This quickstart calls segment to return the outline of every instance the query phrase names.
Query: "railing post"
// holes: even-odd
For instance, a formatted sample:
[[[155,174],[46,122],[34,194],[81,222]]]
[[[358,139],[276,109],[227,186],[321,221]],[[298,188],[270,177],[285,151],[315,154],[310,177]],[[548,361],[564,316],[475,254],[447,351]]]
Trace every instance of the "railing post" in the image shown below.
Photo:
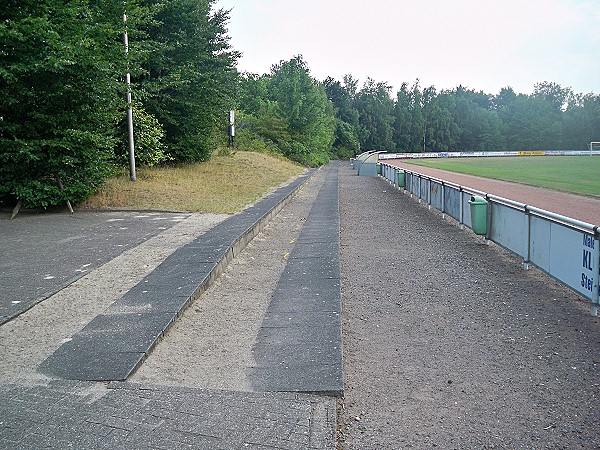
[[[526,255],[523,262],[523,270],[529,270],[529,264],[531,256],[531,214],[527,205],[526,204],[524,208],[527,222],[527,246]]]
[[[459,185],[459,214],[460,218],[459,223],[459,227],[460,229],[464,229],[464,210],[463,191],[463,187]]]
[[[443,220],[445,217],[445,185],[443,179],[441,182],[441,197],[442,215]]]
[[[595,244],[594,249],[596,264],[596,271],[593,284],[592,291],[592,295],[591,302],[592,302],[590,314],[595,317],[598,315],[599,304],[600,302],[600,237],[600,229],[596,226],[594,229],[594,236]]]
[[[489,196],[489,194],[486,194],[485,198],[487,202],[486,215],[486,234],[484,237],[484,244],[489,246],[491,233],[492,219],[492,205]]]
[[[428,183],[427,196],[428,196],[427,200],[428,206],[428,210],[431,210],[431,197],[432,185],[431,178],[427,178],[426,181],[427,185]]]

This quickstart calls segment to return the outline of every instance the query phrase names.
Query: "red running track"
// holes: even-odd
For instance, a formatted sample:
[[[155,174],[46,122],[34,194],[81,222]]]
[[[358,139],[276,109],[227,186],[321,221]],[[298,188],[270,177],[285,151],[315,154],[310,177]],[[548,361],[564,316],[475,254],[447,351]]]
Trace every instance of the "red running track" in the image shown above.
[[[407,163],[402,159],[382,161],[386,163],[407,170],[443,180],[532,206],[581,221],[600,226],[600,199],[572,194],[510,182],[496,180],[461,174]]]

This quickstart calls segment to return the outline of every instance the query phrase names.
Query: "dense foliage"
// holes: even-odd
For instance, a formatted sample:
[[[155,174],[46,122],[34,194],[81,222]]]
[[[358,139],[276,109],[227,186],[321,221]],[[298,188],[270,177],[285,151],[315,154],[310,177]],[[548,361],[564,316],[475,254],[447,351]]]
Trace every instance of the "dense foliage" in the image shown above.
[[[0,71],[0,202],[9,204],[21,199],[25,207],[54,205],[68,200],[76,202],[84,199],[122,164],[126,163],[127,141],[125,118],[125,73],[132,73],[137,163],[149,165],[169,161],[178,162],[201,161],[210,157],[218,132],[226,123],[226,112],[232,105],[237,76],[236,63],[239,54],[230,48],[226,31],[228,11],[213,10],[214,0],[106,0],[95,2],[83,2],[76,0],[8,0],[0,11],[0,53],[2,60]],[[126,59],[122,40],[124,7],[128,14],[127,29],[130,40],[130,51]]]
[[[140,99],[146,112],[157,119],[165,134],[166,153],[173,161],[188,162],[204,161],[209,158],[215,146],[215,132],[226,125],[227,112],[233,105],[233,94],[237,79],[236,62],[239,54],[231,49],[225,26],[228,19],[228,12],[223,10],[210,11],[216,0],[147,0],[142,3],[153,12],[152,20],[142,24],[132,36],[131,44],[133,55],[137,73],[133,78],[134,96]]]
[[[121,109],[119,87],[116,81],[123,68],[119,64],[123,50],[118,38],[120,30],[121,4],[105,2],[10,0],[0,13],[0,53],[2,61],[0,69],[0,198],[7,196],[22,200],[26,206],[44,206],[61,202],[67,199],[78,201],[88,196],[111,171],[110,161],[116,141],[115,123]]]
[[[359,138],[360,148],[364,150],[382,150],[404,152],[421,152],[525,150],[571,150],[586,149],[590,141],[600,140],[600,96],[592,94],[576,94],[569,88],[564,88],[554,83],[544,82],[536,84],[532,95],[517,94],[510,87],[504,88],[496,95],[485,94],[459,86],[455,89],[438,92],[434,87],[421,88],[418,81],[409,87],[408,83],[402,84],[393,102],[390,96],[390,88],[384,83],[376,83],[369,78],[360,90],[356,90],[356,81],[346,76],[344,84],[329,79],[325,81],[329,96],[339,113],[338,117],[358,117],[358,123],[353,122],[349,131]]]
[[[270,75],[259,76],[247,74],[240,81],[240,108],[245,114],[239,124],[238,137],[246,146],[267,148],[283,153],[286,157],[304,164],[314,166],[326,163],[329,159],[329,152],[334,141],[335,117],[332,104],[328,100],[323,84],[312,78],[303,58],[299,56],[273,66]]]
[[[85,199],[116,171],[127,164],[126,92],[125,73],[131,73],[137,165],[207,161],[218,143],[226,140],[228,110],[236,109],[236,143],[240,148],[278,153],[306,165],[314,166],[326,163],[330,157],[348,157],[367,149],[405,152],[444,151],[585,149],[590,141],[600,141],[600,95],[578,94],[549,81],[537,84],[532,95],[517,94],[508,86],[494,96],[462,87],[438,92],[433,86],[422,89],[418,80],[413,84],[404,83],[394,96],[388,83],[367,79],[362,85],[349,74],[341,82],[329,77],[322,82],[311,76],[308,65],[300,55],[274,65],[268,75],[238,74],[236,66],[240,54],[231,48],[226,27],[230,12],[216,8],[216,0],[107,0],[87,2],[76,0],[5,0],[0,15],[0,204],[13,204],[20,199],[24,206],[45,206]],[[122,39],[125,30],[129,37],[129,52],[125,55]],[[127,11],[127,23],[123,23],[123,12]]]

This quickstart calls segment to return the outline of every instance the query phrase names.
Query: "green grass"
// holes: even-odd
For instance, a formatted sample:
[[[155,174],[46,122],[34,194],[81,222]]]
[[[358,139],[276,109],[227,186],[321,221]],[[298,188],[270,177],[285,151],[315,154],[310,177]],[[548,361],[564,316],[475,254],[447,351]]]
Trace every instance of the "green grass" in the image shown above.
[[[282,157],[261,153],[239,151],[233,154],[224,156],[215,155],[210,161],[196,164],[147,168],[140,168],[137,172],[137,182],[130,182],[128,173],[112,178],[89,200],[80,206],[86,208],[119,208],[224,213],[235,213],[256,201],[271,190],[302,173],[305,168]]]
[[[515,182],[556,190],[585,195],[600,196],[600,156],[532,156],[530,157],[495,157],[418,159],[407,161],[413,164],[482,177]]]

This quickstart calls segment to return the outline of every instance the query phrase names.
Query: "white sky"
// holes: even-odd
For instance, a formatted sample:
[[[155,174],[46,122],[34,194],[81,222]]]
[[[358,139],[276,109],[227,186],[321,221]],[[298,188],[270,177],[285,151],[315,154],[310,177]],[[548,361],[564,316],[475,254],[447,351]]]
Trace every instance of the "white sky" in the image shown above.
[[[341,81],[344,74],[350,73],[362,83],[369,77],[393,85],[393,97],[403,81],[412,85],[418,77],[422,87],[434,86],[439,90],[463,86],[490,94],[497,94],[502,87],[510,86],[517,92],[530,94],[536,82],[551,81],[566,87],[572,87],[575,92],[600,94],[600,0],[263,0],[217,0],[216,7],[230,9],[229,34],[233,47],[243,53],[237,69],[260,74],[269,73],[272,65],[301,53],[315,78],[322,80],[329,76]]]

